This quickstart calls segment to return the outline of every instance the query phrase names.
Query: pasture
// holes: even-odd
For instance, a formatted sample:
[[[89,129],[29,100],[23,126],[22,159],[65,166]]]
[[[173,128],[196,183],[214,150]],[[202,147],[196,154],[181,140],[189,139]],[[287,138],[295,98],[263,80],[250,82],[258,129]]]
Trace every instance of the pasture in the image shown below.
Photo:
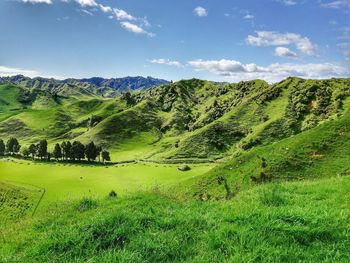
[[[166,164],[141,163],[131,164],[123,164],[110,166],[90,165],[73,164],[63,163],[44,163],[13,159],[2,159],[0,162],[0,182],[4,182],[8,184],[18,184],[41,188],[45,189],[45,194],[42,200],[38,211],[42,210],[45,206],[57,201],[75,200],[84,197],[97,197],[95,198],[107,197],[110,191],[113,190],[117,192],[118,196],[124,196],[132,193],[166,187],[181,183],[187,180],[201,175],[210,170],[214,166],[211,164],[199,164],[191,165],[191,171],[182,172],[177,169],[178,165]]]

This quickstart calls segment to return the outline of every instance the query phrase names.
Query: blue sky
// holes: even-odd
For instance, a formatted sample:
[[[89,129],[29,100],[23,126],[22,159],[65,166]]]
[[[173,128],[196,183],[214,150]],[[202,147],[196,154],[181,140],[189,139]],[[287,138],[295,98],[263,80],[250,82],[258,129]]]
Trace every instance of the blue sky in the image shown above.
[[[135,0],[0,0],[0,76],[22,74],[33,77],[40,76],[61,78],[72,77],[76,78],[97,76],[108,77],[117,77],[141,75],[176,80],[194,77],[219,81],[236,81],[260,78],[273,83],[289,76],[298,76],[306,78],[324,78],[350,76],[350,0],[219,0],[149,0],[145,1]]]

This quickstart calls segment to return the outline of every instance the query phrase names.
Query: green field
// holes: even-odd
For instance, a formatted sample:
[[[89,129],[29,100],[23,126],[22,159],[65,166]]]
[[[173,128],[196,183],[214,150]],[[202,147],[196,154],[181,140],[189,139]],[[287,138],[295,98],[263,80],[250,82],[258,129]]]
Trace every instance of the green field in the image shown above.
[[[40,205],[39,210],[46,208],[53,202],[71,200],[75,200],[84,197],[92,197],[99,198],[108,196],[109,192],[113,189],[119,195],[123,196],[140,191],[146,191],[154,189],[168,187],[176,184],[180,184],[188,179],[199,176],[210,170],[214,166],[210,164],[205,165],[201,164],[191,165],[192,169],[190,171],[182,172],[178,170],[176,165],[143,163],[135,164],[123,164],[112,166],[97,166],[88,165],[33,163],[30,161],[11,159],[0,159],[0,182],[17,183],[26,184],[39,187],[45,189],[45,194]]]

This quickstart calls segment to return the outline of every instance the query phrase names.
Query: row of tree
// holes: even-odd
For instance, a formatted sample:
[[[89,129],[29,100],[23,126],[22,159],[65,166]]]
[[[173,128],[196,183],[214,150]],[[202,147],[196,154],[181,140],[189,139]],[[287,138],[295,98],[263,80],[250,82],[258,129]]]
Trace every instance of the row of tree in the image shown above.
[[[91,142],[85,145],[79,141],[75,141],[72,143],[69,141],[65,141],[60,144],[57,143],[54,148],[53,152],[48,152],[48,144],[46,140],[42,140],[36,144],[32,144],[28,147],[21,147],[21,146],[16,138],[10,138],[5,145],[4,141],[0,139],[0,156],[4,156],[5,154],[12,155],[21,155],[26,158],[31,156],[33,159],[38,158],[42,160],[47,160],[49,161],[53,158],[57,160],[72,161],[80,161],[86,159],[90,162],[96,161],[96,160],[104,162],[110,161],[110,155],[108,151],[102,149],[102,147],[98,146],[93,142]]]
[[[5,145],[4,141],[1,138],[0,141],[0,156],[4,156],[5,154],[6,153],[11,155],[16,154],[18,154],[20,150],[21,146],[16,138],[10,138]]]

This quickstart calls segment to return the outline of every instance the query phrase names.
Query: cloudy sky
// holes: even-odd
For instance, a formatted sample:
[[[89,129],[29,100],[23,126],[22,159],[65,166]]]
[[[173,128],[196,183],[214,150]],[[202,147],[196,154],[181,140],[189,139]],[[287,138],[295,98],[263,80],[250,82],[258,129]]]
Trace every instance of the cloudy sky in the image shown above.
[[[38,76],[62,78],[69,77],[117,77],[141,75],[176,80],[194,77],[219,81],[236,81],[260,78],[273,83],[289,76],[298,76],[306,78],[322,78],[350,76],[350,0],[175,0],[42,0],[0,0],[0,75],[24,74],[31,77]]]

